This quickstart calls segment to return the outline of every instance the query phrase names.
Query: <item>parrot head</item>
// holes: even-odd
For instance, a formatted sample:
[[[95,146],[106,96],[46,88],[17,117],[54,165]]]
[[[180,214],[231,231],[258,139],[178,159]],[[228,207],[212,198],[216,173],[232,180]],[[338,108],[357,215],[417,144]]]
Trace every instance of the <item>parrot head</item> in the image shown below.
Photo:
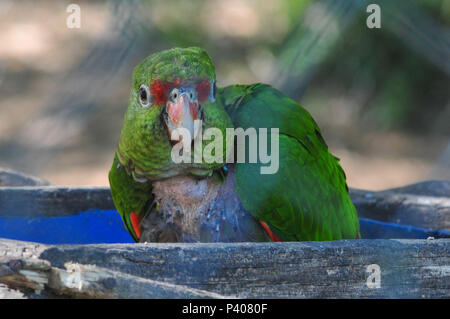
[[[142,61],[134,70],[130,98],[121,133],[117,153],[120,163],[126,167],[136,180],[154,180],[186,173],[197,175],[206,175],[225,163],[181,163],[175,164],[171,159],[172,146],[180,140],[172,139],[172,134],[176,129],[183,128],[189,131],[191,140],[195,139],[199,133],[200,128],[216,127],[225,132],[226,127],[232,127],[231,121],[221,105],[216,103],[215,92],[215,71],[213,63],[205,50],[194,47],[189,48],[175,48],[153,54]],[[202,125],[193,125],[196,120],[201,121]]]
[[[175,49],[162,52],[151,56],[145,60],[135,69],[133,82],[137,93],[140,106],[144,108],[151,108],[150,112],[162,113],[169,137],[175,128],[185,128],[189,130],[192,140],[198,132],[194,132],[194,120],[202,120],[200,105],[207,101],[215,103],[215,73],[213,64],[205,51],[197,48]]]

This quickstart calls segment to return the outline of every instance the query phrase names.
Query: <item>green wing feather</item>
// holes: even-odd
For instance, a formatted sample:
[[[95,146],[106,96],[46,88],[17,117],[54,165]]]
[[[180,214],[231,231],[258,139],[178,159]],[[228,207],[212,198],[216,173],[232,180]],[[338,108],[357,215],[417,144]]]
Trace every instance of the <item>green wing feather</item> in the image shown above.
[[[152,202],[151,193],[151,182],[143,183],[136,182],[131,175],[127,173],[125,167],[120,164],[117,155],[115,155],[112,167],[109,172],[110,189],[114,204],[120,214],[125,226],[135,241],[137,242],[138,238],[134,230],[130,217],[130,213],[139,214],[143,214],[145,211],[148,204]]]
[[[297,103],[272,87],[262,84],[230,86],[219,90],[217,94],[232,119],[234,127],[251,128],[279,128],[279,169],[277,173],[264,175],[260,174],[260,167],[268,164],[256,163],[236,163],[236,190],[244,206],[252,215],[268,224],[271,229],[283,240],[291,241],[326,240],[334,240],[346,238],[360,238],[358,217],[354,206],[349,197],[345,175],[337,159],[329,151],[323,139],[319,128],[309,113]]]

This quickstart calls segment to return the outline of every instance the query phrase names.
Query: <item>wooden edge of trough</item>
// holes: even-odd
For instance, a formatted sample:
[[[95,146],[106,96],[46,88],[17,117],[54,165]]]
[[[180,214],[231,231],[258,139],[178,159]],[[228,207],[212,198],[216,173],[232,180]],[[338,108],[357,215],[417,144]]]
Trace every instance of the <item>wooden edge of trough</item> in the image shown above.
[[[0,186],[46,186],[51,184],[47,181],[37,177],[29,175],[9,169],[4,167],[0,167]]]
[[[350,195],[356,207],[360,217],[400,224],[411,225],[427,229],[450,230],[450,181],[428,181],[384,191],[371,191],[355,189],[350,189]],[[67,216],[91,209],[114,209],[109,187],[71,187],[49,186],[28,186],[26,187],[0,187],[0,216]]]
[[[450,298],[450,239],[428,240],[347,240],[327,242],[242,243],[190,244],[105,244],[83,245],[47,245],[10,240],[0,239],[0,284],[7,285],[9,289],[0,289],[0,293],[16,296],[21,293],[28,298],[38,297],[141,298],[369,298]]]

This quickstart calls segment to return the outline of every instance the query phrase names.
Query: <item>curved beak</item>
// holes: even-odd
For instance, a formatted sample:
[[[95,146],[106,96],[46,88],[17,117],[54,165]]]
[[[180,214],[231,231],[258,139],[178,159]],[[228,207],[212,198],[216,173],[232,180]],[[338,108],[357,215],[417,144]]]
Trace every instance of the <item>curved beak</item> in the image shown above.
[[[191,138],[191,142],[197,136],[199,129],[199,125],[194,125],[194,121],[198,119],[199,111],[198,100],[190,101],[188,94],[184,92],[179,94],[178,98],[173,102],[171,101],[167,102],[167,115],[168,113],[167,125],[169,136],[172,136],[172,132],[177,129],[182,128],[186,129],[189,131]]]

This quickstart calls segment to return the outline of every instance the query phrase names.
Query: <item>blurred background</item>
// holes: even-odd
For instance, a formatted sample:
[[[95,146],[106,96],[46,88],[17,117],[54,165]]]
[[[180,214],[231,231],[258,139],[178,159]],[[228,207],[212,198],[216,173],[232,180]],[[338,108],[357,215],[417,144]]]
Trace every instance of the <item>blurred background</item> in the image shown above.
[[[450,1],[441,0],[377,1],[381,8],[381,29],[369,29],[366,24],[368,4],[375,1],[351,0],[293,0],[271,1],[263,0],[147,1],[36,1],[0,0],[0,166],[35,175],[58,185],[108,185],[107,175],[112,161],[129,95],[133,67],[150,53],[177,46],[201,46],[207,50],[215,63],[218,86],[236,83],[266,82],[280,89],[307,109],[319,125],[332,152],[340,158],[351,187],[375,190],[399,186],[428,179],[450,179]],[[73,2],[81,7],[81,27],[70,29],[66,24],[68,5]]]

